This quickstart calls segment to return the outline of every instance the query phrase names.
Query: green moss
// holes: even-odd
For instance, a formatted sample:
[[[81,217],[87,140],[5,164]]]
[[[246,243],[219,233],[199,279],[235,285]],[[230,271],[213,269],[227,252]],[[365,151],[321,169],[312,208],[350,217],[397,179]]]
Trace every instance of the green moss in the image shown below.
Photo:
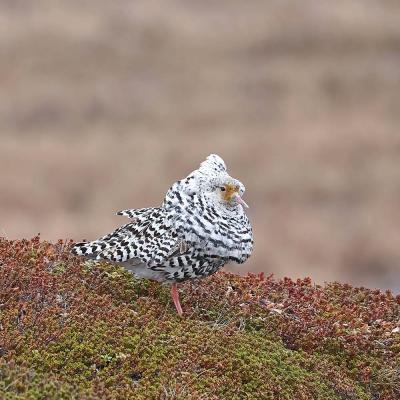
[[[62,400],[85,399],[94,399],[88,392],[82,391],[78,388],[61,381],[58,377],[51,374],[42,374],[33,369],[30,369],[12,362],[7,363],[3,361],[0,364],[0,390],[1,398],[5,400],[37,400],[58,399]]]

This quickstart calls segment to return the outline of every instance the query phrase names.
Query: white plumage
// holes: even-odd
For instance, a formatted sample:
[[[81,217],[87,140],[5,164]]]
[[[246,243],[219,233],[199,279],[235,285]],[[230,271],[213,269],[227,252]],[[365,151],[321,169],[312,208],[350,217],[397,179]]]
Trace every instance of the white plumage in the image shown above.
[[[116,213],[132,219],[129,223],[117,229],[113,232],[95,241],[78,243],[72,249],[72,253],[99,260],[105,260],[122,265],[132,272],[137,278],[147,278],[159,281],[168,281],[172,283],[172,294],[178,313],[182,314],[176,287],[176,282],[208,276],[216,272],[229,261],[243,263],[252,254],[253,240],[251,225],[244,211],[247,206],[241,198],[245,190],[243,183],[228,175],[224,161],[217,155],[212,154],[194,171],[185,178],[173,184],[166,195],[161,207],[124,210]]]

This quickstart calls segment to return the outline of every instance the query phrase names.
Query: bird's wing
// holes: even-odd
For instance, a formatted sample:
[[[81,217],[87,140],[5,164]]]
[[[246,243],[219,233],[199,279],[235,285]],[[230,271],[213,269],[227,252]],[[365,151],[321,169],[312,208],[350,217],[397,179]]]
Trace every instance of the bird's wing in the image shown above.
[[[122,210],[117,212],[116,215],[125,216],[132,219],[142,218],[148,216],[152,214],[156,208],[140,208],[138,209],[130,209]]]
[[[153,208],[151,209],[141,209],[136,215],[133,222],[124,225],[113,232],[95,241],[78,243],[73,247],[72,252],[77,255],[81,255],[99,260],[103,259],[118,263],[123,263],[129,260],[131,262],[140,262],[150,266],[162,264],[169,256],[177,245],[179,238],[166,213],[165,209],[161,208]]]

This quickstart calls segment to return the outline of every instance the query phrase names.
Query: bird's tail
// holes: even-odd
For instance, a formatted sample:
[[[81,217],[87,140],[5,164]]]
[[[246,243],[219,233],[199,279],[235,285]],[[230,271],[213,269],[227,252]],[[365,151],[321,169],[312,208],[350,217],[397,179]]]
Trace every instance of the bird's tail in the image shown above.
[[[89,258],[96,259],[99,254],[105,249],[106,245],[106,243],[99,241],[94,241],[92,242],[81,242],[77,243],[72,247],[71,252],[73,254],[80,256],[84,256]]]

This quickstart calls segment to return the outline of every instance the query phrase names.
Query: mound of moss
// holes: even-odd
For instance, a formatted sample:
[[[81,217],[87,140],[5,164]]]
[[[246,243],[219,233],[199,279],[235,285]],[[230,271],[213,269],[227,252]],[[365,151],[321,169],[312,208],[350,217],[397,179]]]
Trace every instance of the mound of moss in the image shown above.
[[[49,244],[36,237],[31,240],[12,241],[0,239],[0,397],[6,399],[297,399],[400,399],[400,296],[336,283],[321,286],[313,285],[309,279],[294,281],[287,279],[279,281],[259,275],[239,276],[226,273],[219,273],[205,280],[180,284],[181,301],[185,315],[180,319],[170,300],[168,287],[154,282],[136,280],[123,269],[109,264],[89,262],[69,255],[70,243]]]

